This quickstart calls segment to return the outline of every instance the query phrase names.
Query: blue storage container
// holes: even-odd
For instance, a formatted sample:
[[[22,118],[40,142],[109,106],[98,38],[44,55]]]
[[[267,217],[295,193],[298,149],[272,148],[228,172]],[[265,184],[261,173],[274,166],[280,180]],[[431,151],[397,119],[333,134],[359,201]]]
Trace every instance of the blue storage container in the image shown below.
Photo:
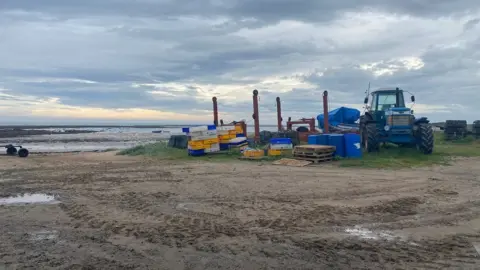
[[[329,145],[334,146],[336,147],[335,156],[345,157],[345,155],[344,134],[329,134],[329,139],[328,137],[329,143]]]
[[[292,144],[292,142],[291,138],[274,138],[270,139],[270,144]]]
[[[220,150],[224,151],[222,150],[228,150],[230,147],[231,146],[227,143],[220,143]]]
[[[236,136],[237,138],[241,137],[243,137],[241,138],[246,137],[245,134],[236,134]]]
[[[319,143],[317,143],[318,141],[318,136],[320,135],[309,135],[308,138],[308,144],[311,145],[315,145]]]
[[[345,134],[344,137],[345,147],[345,151],[346,157],[353,158],[358,158],[362,157],[361,143],[359,134],[355,134],[351,133],[353,134]]]
[[[182,128],[182,132],[187,133],[189,133],[189,128]]]
[[[192,156],[202,156],[206,154],[204,149],[197,150],[193,150],[189,149],[188,152],[189,155]]]
[[[329,145],[329,135],[327,134],[320,134],[319,136],[318,134],[317,140],[317,144],[320,145]]]

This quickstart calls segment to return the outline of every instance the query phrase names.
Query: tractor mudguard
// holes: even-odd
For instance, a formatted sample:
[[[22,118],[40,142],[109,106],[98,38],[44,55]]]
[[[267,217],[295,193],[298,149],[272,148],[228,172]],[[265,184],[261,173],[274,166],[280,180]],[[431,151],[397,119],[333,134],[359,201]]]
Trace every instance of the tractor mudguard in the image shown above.
[[[361,116],[360,122],[365,124],[370,123],[375,123],[378,121],[374,120],[374,119],[373,115],[368,112],[365,112],[365,115]]]
[[[418,119],[415,119],[414,124],[414,125],[418,125],[422,123],[424,123],[428,124],[429,122],[429,121],[426,117],[422,117]]]

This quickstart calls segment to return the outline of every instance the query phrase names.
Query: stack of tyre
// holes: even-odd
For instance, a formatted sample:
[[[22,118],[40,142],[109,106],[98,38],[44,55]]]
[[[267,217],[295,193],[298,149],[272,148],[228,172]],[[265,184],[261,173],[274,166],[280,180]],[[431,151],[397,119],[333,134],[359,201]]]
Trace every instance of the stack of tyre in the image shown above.
[[[465,120],[447,120],[445,124],[444,131],[444,135],[446,140],[455,140],[459,139],[464,138],[467,136],[467,121]]]
[[[473,135],[476,139],[480,139],[480,120],[477,120],[473,122],[472,131]]]

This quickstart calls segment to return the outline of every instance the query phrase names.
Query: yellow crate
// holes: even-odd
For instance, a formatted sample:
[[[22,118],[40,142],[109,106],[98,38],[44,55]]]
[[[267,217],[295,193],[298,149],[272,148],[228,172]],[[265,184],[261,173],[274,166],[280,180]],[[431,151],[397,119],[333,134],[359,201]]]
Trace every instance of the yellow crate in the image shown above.
[[[201,146],[197,145],[195,146],[188,146],[188,149],[193,150],[201,150],[206,148],[206,146],[204,145]]]
[[[243,133],[243,129],[241,125],[237,125],[236,127],[235,125],[235,131],[238,133]]]
[[[232,130],[229,130],[229,135],[236,135],[237,133],[236,129]]]
[[[278,156],[282,155],[282,150],[276,149],[269,149],[268,151],[268,155],[271,156]]]
[[[227,135],[220,135],[218,136],[219,140],[229,140],[237,137],[236,136],[235,134],[233,135],[229,134]]]
[[[219,138],[217,137],[218,138],[213,138],[204,140],[203,143],[206,145],[216,144],[219,143]]]
[[[259,157],[264,156],[264,151],[262,150],[247,150],[243,152],[243,155],[246,157]]]
[[[197,150],[204,149],[205,147],[205,145],[203,141],[189,141],[188,144],[189,148],[193,150]]]
[[[230,143],[230,139],[225,139],[227,140],[219,140],[219,143],[223,144],[227,144]]]

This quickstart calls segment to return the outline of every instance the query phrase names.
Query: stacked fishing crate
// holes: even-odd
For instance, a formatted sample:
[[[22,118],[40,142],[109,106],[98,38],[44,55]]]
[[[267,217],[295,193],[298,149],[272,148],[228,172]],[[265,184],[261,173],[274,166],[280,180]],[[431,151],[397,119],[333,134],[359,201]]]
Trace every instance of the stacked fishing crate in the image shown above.
[[[184,128],[181,130],[186,133],[188,137],[188,154],[192,156],[201,156],[209,153],[216,152],[220,151],[219,139],[217,135],[216,125],[209,125],[207,126],[203,126]]]
[[[283,155],[288,152],[291,152],[293,148],[293,144],[291,138],[272,138],[271,140],[270,138],[270,143],[268,151],[268,155],[271,156],[278,156]]]
[[[217,132],[220,146],[220,150],[227,150],[233,148],[240,148],[248,145],[246,136],[242,126],[239,122],[238,124],[234,125],[224,126],[217,127]]]

